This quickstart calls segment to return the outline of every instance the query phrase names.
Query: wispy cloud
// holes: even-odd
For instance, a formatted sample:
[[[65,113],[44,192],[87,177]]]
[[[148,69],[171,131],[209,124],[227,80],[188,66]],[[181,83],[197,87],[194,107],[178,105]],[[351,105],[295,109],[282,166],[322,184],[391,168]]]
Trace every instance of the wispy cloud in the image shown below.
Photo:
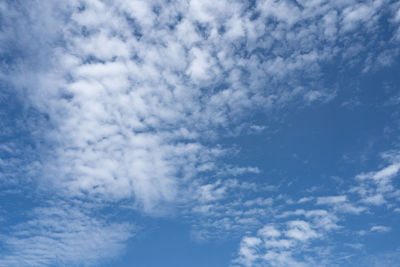
[[[359,193],[362,202],[370,205],[379,206],[386,204],[388,200],[399,200],[397,196],[398,189],[393,186],[393,179],[397,177],[400,169],[399,157],[397,153],[392,151],[382,154],[383,158],[389,161],[389,165],[377,171],[373,171],[357,175],[356,178],[359,182],[358,185],[350,189],[351,192]]]
[[[124,247],[124,243],[133,236],[134,226],[124,223],[115,223],[94,216],[92,212],[85,212],[77,205],[82,205],[82,203],[71,205],[71,203],[59,203],[56,205],[51,205],[35,208],[31,215],[31,219],[25,222],[12,226],[11,235],[6,237],[3,246],[3,254],[0,260],[0,265],[7,266],[38,266],[61,265],[94,265],[100,261],[118,255]]]

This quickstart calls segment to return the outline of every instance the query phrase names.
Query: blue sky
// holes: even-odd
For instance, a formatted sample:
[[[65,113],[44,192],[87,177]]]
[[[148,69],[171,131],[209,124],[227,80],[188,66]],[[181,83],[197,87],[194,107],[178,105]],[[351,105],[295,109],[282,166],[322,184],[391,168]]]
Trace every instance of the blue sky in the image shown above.
[[[310,0],[252,1],[221,0],[159,1],[89,0],[29,1],[1,1],[0,10],[0,266],[217,266],[295,266],[397,266],[400,261],[400,179],[400,75],[400,2],[387,0],[341,1]]]

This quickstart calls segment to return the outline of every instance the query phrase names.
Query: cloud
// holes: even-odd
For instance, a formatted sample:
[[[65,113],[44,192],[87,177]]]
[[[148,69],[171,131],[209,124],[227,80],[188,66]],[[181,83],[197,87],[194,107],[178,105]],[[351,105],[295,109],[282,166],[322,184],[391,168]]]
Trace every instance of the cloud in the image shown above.
[[[227,169],[220,173],[221,174],[236,176],[245,174],[246,173],[251,173],[258,174],[261,172],[259,168],[257,167],[240,167],[237,166],[228,168]]]
[[[390,164],[380,170],[363,173],[357,175],[356,178],[359,183],[358,185],[350,189],[350,192],[354,192],[359,194],[361,198],[361,201],[367,204],[376,206],[380,206],[388,203],[388,201],[393,202],[398,200],[396,196],[397,191],[393,183],[393,181],[398,175],[400,168],[399,160],[397,152],[390,151],[382,154],[382,156],[385,160],[390,162]]]
[[[316,205],[328,205],[333,207],[335,211],[340,212],[346,213],[359,214],[367,209],[364,208],[364,207],[352,204],[353,203],[349,202],[346,195],[341,195],[337,196],[318,197]]]
[[[347,196],[343,195],[339,196],[337,196],[321,197],[317,198],[317,204],[321,205],[325,204],[332,205],[345,202],[347,201]]]
[[[267,215],[273,212],[274,199],[270,197],[260,197],[272,191],[269,187],[264,187],[254,183],[242,182],[236,179],[229,180],[219,181],[202,186],[194,186],[193,191],[188,192],[192,197],[192,201],[186,204],[187,210],[184,211],[184,215],[189,221],[192,226],[192,238],[196,241],[203,242],[209,240],[216,240],[235,237],[241,237],[243,233],[261,226],[263,221]],[[237,197],[232,198],[233,194]],[[262,195],[259,197],[254,197],[258,195]]]
[[[107,260],[118,255],[124,248],[126,241],[133,236],[134,226],[124,223],[109,222],[95,217],[88,212],[84,212],[78,207],[69,203],[58,203],[55,207],[53,205],[35,208],[30,220],[13,226],[10,235],[3,236],[3,252],[0,258],[0,265],[7,266],[38,266],[61,265],[75,265],[77,264],[94,265],[102,260]]]
[[[373,232],[389,232],[391,231],[391,227],[384,226],[374,225],[376,226],[372,226],[370,230]]]
[[[329,262],[329,258],[324,255],[320,255],[324,245],[321,245],[321,241],[326,240],[329,233],[340,228],[336,223],[339,221],[335,214],[326,210],[297,210],[295,211],[288,211],[274,218],[276,222],[265,225],[257,231],[254,236],[247,235],[241,241],[237,257],[232,263],[244,266],[325,266],[325,263]],[[248,242],[245,240],[255,240],[258,242]]]
[[[44,135],[55,151],[43,161],[48,162],[43,168],[54,187],[68,195],[100,196],[112,200],[131,198],[146,212],[152,212],[165,203],[174,203],[179,197],[179,193],[187,181],[202,173],[205,165],[210,167],[218,158],[218,152],[207,147],[205,139],[219,135],[218,129],[237,123],[248,111],[263,107],[267,102],[272,101],[272,107],[284,106],[297,98],[310,102],[334,97],[336,91],[306,89],[301,84],[293,84],[288,87],[275,87],[278,81],[300,70],[309,69],[312,75],[318,73],[319,63],[332,57],[336,46],[333,42],[323,48],[317,45],[320,41],[320,32],[335,32],[331,28],[341,25],[328,22],[334,20],[333,10],[340,9],[345,31],[363,21],[375,22],[369,18],[377,16],[382,6],[379,1],[369,1],[371,5],[330,4],[319,2],[295,4],[288,2],[258,1],[252,9],[245,3],[223,1],[216,6],[208,2],[175,2],[165,5],[156,1],[111,2],[93,1],[73,1],[60,5],[43,3],[54,26],[41,39],[49,42],[41,51],[51,54],[46,67],[27,88],[27,97],[32,106],[40,112],[46,114],[54,127]],[[298,27],[305,21],[314,21],[309,25],[318,25],[322,14],[330,14],[323,19],[326,23],[316,27]],[[22,48],[37,49],[25,40],[13,40]],[[23,74],[16,72],[8,78],[20,87],[24,84],[15,82]],[[30,22],[22,21],[18,24],[22,31],[29,29]],[[338,41],[345,37],[338,28],[337,35],[329,37]],[[36,73],[37,70],[24,65],[25,73]],[[23,10],[33,15],[39,9],[32,3],[32,10]],[[276,19],[276,25],[266,23],[272,18]],[[63,14],[58,20],[55,13]]]
[[[276,204],[272,209],[274,217],[269,219],[269,223],[260,228],[255,234],[244,237],[241,242],[236,257],[232,263],[241,266],[329,266],[340,263],[348,263],[348,259],[354,256],[347,251],[340,251],[341,244],[331,240],[330,236],[335,235],[335,240],[340,240],[340,236],[344,237],[354,235],[347,228],[347,216],[342,215],[348,213],[355,215],[366,214],[375,215],[374,210],[364,205],[377,206],[391,202],[388,206],[396,212],[396,188],[392,182],[397,176],[399,171],[398,162],[398,155],[396,151],[382,152],[382,158],[390,164],[376,171],[365,172],[355,176],[354,182],[358,183],[358,186],[342,189],[343,194],[330,196],[310,197],[304,197],[295,203],[290,204],[302,207],[294,210],[287,210],[288,206]],[[367,230],[361,230],[357,233],[362,236],[370,233],[383,233],[392,231],[392,227],[374,224]],[[362,249],[364,244],[347,244],[356,249]],[[342,257],[333,258],[329,255],[342,255]],[[257,240],[257,242],[247,242],[245,240]],[[275,202],[280,198],[275,198]]]
[[[299,204],[308,202],[313,200],[315,198],[311,197],[303,197],[299,199],[298,202]]]
[[[376,181],[381,181],[387,179],[389,179],[393,177],[397,174],[400,169],[400,164],[398,163],[394,163],[390,165],[379,171],[375,172],[374,172],[365,173],[357,175],[357,178],[361,180],[368,179],[372,179]]]
[[[262,227],[261,219],[266,217],[266,207],[275,202],[272,198],[263,196],[231,200],[227,195],[262,189],[256,184],[226,177],[261,173],[257,166],[243,167],[221,162],[231,149],[220,144],[223,137],[231,133],[233,128],[248,125],[245,118],[254,111],[282,110],[289,105],[301,106],[328,102],[336,97],[336,89],[324,86],[322,68],[324,62],[347,66],[364,65],[366,72],[379,56],[383,65],[392,63],[384,59],[399,52],[395,47],[390,54],[382,54],[389,46],[380,40],[379,19],[385,19],[385,1],[368,0],[364,3],[336,1],[257,1],[253,4],[237,1],[172,1],[167,4],[161,1],[119,1],[82,0],[60,2],[45,1],[9,2],[1,3],[0,55],[6,58],[1,64],[1,78],[8,82],[29,108],[35,110],[46,122],[40,127],[29,125],[29,132],[38,132],[31,136],[38,159],[7,164],[1,161],[2,166],[30,165],[41,191],[69,201],[74,198],[110,203],[126,200],[139,212],[158,215],[172,208],[181,209],[180,213],[205,216],[192,226],[202,239],[210,236],[210,229],[230,233]],[[13,263],[25,252],[21,259],[33,264],[46,247],[52,247],[48,258],[42,259],[42,264],[53,264],[59,257],[67,256],[76,263],[109,255],[104,246],[88,260],[93,245],[75,241],[80,234],[104,244],[101,233],[110,240],[112,254],[117,253],[129,232],[124,224],[109,224],[80,210],[61,209],[56,211],[36,209],[32,220],[20,225],[29,235],[24,237],[17,228],[6,241],[11,255],[4,258],[4,263]],[[323,237],[325,232],[337,228],[336,214],[326,210],[297,210],[297,215],[303,218],[289,221],[273,227],[280,235],[271,237],[272,227],[257,236],[244,239],[239,262],[249,265],[256,260],[277,265],[302,265],[306,259],[294,260],[292,244],[304,244]],[[392,163],[387,169],[358,175],[361,185],[354,191],[362,196],[364,202],[381,205],[393,191],[390,182],[400,168],[398,163]],[[359,214],[364,208],[352,205],[346,196],[317,197],[317,204]],[[274,247],[287,247],[288,251],[271,250],[260,256],[257,248],[264,241]],[[56,231],[44,231],[42,225],[61,229],[60,239]],[[369,57],[360,56],[371,47],[377,50]],[[83,248],[75,254],[71,252],[74,245]],[[40,244],[38,252],[31,247],[33,242]],[[397,25],[397,15],[393,15],[390,22]]]
[[[287,237],[299,240],[300,241],[306,241],[309,239],[318,237],[318,234],[312,229],[311,228],[308,222],[298,220],[296,221],[292,221],[288,222],[289,229],[285,234]]]

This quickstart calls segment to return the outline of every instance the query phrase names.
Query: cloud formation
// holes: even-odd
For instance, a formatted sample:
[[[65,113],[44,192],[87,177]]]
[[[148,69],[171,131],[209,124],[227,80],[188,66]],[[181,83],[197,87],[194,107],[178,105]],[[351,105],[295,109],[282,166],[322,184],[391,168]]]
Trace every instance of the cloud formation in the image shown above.
[[[23,174],[6,179],[17,180],[26,175],[37,182],[39,192],[51,193],[67,202],[77,199],[91,203],[117,203],[128,200],[130,206],[140,213],[158,215],[174,210],[179,214],[202,217],[193,227],[197,239],[207,239],[212,231],[229,233],[260,229],[255,235],[243,238],[236,263],[248,266],[267,263],[276,266],[301,266],[313,262],[308,259],[297,260],[293,247],[307,248],[312,241],[323,239],[329,232],[339,228],[339,213],[361,214],[372,204],[378,206],[399,198],[399,192],[391,185],[400,168],[398,157],[392,155],[390,165],[379,171],[357,175],[358,185],[339,195],[300,198],[298,205],[315,201],[316,209],[301,208],[281,213],[271,206],[275,199],[263,196],[250,197],[243,192],[263,192],[260,184],[238,181],[237,176],[262,174],[257,166],[242,166],[221,161],[235,149],[221,142],[225,136],[240,135],[245,127],[261,132],[264,128],[246,120],[254,112],[282,111],[287,107],[328,103],[337,96],[338,88],[326,85],[324,67],[337,64],[342,72],[357,66],[367,72],[393,63],[392,58],[399,54],[399,5],[388,0],[346,1],[233,1],[128,1],[72,0],[61,3],[49,1],[1,2],[0,7],[2,26],[0,30],[1,78],[27,107],[35,111],[40,125],[29,125],[35,158],[19,161],[9,156],[10,151],[18,156],[18,142],[1,146],[10,159],[0,161],[0,166],[6,170],[21,165],[30,165]],[[110,225],[75,206],[71,209],[53,204],[46,208],[33,210],[33,219],[15,228],[5,242],[11,254],[1,260],[6,264],[52,264],[60,258],[70,258],[72,263],[84,261],[95,262],[98,258],[115,255],[131,234],[131,224],[115,223]],[[269,213],[283,219],[292,216],[299,216],[284,222],[263,225]],[[94,244],[76,241],[82,234],[99,246],[99,252],[93,252]],[[382,19],[390,25],[390,34],[383,30]],[[46,258],[40,258],[47,247],[53,247]],[[232,202],[232,196],[241,193],[245,196]],[[361,197],[359,201],[353,201],[354,193]]]
[[[98,264],[102,260],[117,256],[123,250],[125,242],[132,237],[132,226],[125,223],[115,223],[94,217],[92,212],[86,212],[79,207],[83,203],[77,203],[73,205],[61,202],[56,204],[50,203],[51,205],[36,208],[32,211],[31,218],[27,221],[13,226],[9,231],[13,234],[6,238],[2,248],[3,252],[0,261],[0,265],[7,266],[38,266],[61,265],[79,265],[84,264],[89,266]]]

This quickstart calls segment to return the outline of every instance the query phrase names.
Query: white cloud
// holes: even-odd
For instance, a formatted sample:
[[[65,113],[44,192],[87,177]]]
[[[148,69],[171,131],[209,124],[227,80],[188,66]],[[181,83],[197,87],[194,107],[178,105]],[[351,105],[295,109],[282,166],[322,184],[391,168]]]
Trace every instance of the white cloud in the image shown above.
[[[300,241],[306,241],[309,239],[318,237],[318,236],[317,232],[313,230],[308,222],[299,220],[295,220],[297,221],[292,221],[288,222],[289,229],[285,234],[287,237],[299,240]]]
[[[281,234],[281,232],[276,229],[273,225],[266,225],[258,231],[258,235],[262,236],[263,237],[275,237],[275,238],[280,236]]]
[[[316,205],[329,205],[333,207],[335,211],[340,212],[347,213],[358,214],[366,210],[365,208],[361,206],[357,206],[349,202],[346,195],[341,195],[337,196],[318,197]]]
[[[400,168],[398,153],[393,152],[387,152],[381,155],[383,158],[390,162],[390,164],[382,169],[377,171],[373,171],[357,175],[356,178],[359,183],[358,185],[350,189],[350,192],[354,192],[359,194],[361,198],[361,201],[367,204],[375,206],[379,206],[392,203],[397,200],[396,195],[397,190],[393,183],[393,179],[397,178]]]
[[[374,225],[376,226],[372,226],[370,230],[373,232],[387,232],[391,231],[391,227],[384,226]]]
[[[218,145],[219,137],[230,131],[231,126],[241,124],[248,111],[286,107],[290,103],[310,104],[329,101],[337,95],[332,88],[322,89],[317,80],[304,84],[308,77],[319,77],[321,64],[337,56],[346,62],[355,58],[365,47],[355,38],[340,50],[336,45],[350,37],[345,32],[355,30],[374,31],[379,14],[384,7],[383,2],[370,0],[363,4],[352,1],[259,1],[251,8],[239,1],[173,1],[167,5],[159,1],[115,1],[83,0],[59,2],[28,2],[21,13],[9,3],[1,3],[0,12],[5,22],[0,35],[0,53],[7,53],[10,49],[6,44],[11,43],[20,50],[22,59],[2,70],[1,76],[22,92],[30,106],[47,117],[51,127],[40,129],[41,139],[37,143],[42,154],[41,163],[34,165],[46,190],[67,199],[78,197],[111,202],[129,199],[137,210],[150,214],[161,213],[164,207],[184,207],[183,213],[208,214],[214,218],[193,227],[235,232],[261,227],[260,217],[265,218],[266,207],[274,202],[269,197],[240,199],[227,204],[226,192],[259,189],[259,185],[233,180],[209,181],[220,169],[226,175],[259,174],[258,167],[220,166],[219,159],[230,150]],[[321,237],[322,233],[335,228],[337,219],[333,213],[301,210],[297,213],[311,221],[293,220],[275,229],[281,236],[271,236],[272,230],[263,237],[270,247],[290,248],[296,242],[305,242]],[[31,241],[43,242],[39,255],[48,246],[56,247],[48,260],[68,252],[74,244],[77,234],[68,228],[62,228],[65,234],[57,249],[54,232],[46,233],[34,229],[30,237],[17,237],[10,240],[11,256],[19,250],[32,254]],[[377,183],[377,193],[365,185],[357,189],[367,203],[384,203],[377,197],[392,190],[389,181],[399,172],[400,164],[394,163],[385,169],[359,176],[360,180],[371,180]],[[100,231],[118,248],[124,240],[118,233],[126,233],[124,226],[112,225],[119,231],[115,234],[109,226],[77,211],[68,222],[68,212],[64,211],[68,225],[86,221],[91,229],[83,228],[81,233],[104,244]],[[243,262],[248,265],[255,260],[266,260],[276,265],[301,265],[303,261],[295,261],[291,251],[269,251],[258,257],[253,249],[261,244],[262,237],[249,237],[243,241]],[[316,203],[355,213],[361,212],[362,208],[351,205],[344,196],[318,198]],[[72,261],[83,261],[90,252],[83,249],[81,254],[69,255]],[[367,37],[368,45],[375,45],[380,39]],[[93,245],[77,244],[90,249]],[[46,222],[33,219],[39,225]],[[5,259],[16,260],[16,255]],[[358,27],[364,23],[371,27]]]
[[[251,184],[237,180],[219,180],[204,186],[199,185],[193,187],[188,193],[192,199],[191,203],[186,204],[188,209],[184,213],[192,225],[192,236],[196,241],[203,242],[208,240],[212,240],[225,238],[240,237],[247,231],[258,228],[262,225],[262,220],[264,220],[268,214],[272,212],[274,200],[271,198],[254,197],[255,194],[268,194],[271,189],[255,184]],[[232,195],[238,196],[232,199]]]
[[[381,1],[376,1],[369,5],[363,4],[353,5],[346,8],[343,12],[343,22],[342,20],[344,30],[347,31],[353,30],[362,23],[369,23],[374,20],[374,16],[378,9],[379,11],[379,5],[383,2]]]
[[[299,204],[311,201],[315,198],[312,197],[303,197],[299,199],[298,202]]]
[[[257,167],[242,167],[237,166],[233,167],[227,167],[226,170],[223,171],[218,174],[231,175],[236,176],[245,174],[246,173],[251,173],[258,174],[261,172],[259,168]]]
[[[241,261],[239,262],[241,263],[245,266],[252,266],[252,262],[257,259],[258,255],[257,246],[261,244],[262,241],[258,238],[254,237],[244,237],[242,241],[241,242],[239,253],[242,257]]]
[[[295,219],[291,219],[276,222],[272,224],[267,224],[257,231],[256,236],[248,236],[245,238],[258,241],[250,244],[242,240],[238,253],[238,257],[232,262],[242,266],[319,266],[324,265],[327,258],[318,254],[319,247],[313,241],[319,242],[327,238],[328,233],[340,227],[336,223],[339,219],[332,213],[325,210],[297,210],[292,212],[286,212],[281,216],[275,216],[279,219],[285,219],[288,217],[298,217]]]
[[[3,236],[4,240],[3,247],[4,250],[0,258],[0,265],[5,266],[38,266],[61,265],[74,265],[78,264],[95,265],[101,260],[107,260],[111,257],[118,256],[125,246],[125,242],[133,236],[134,226],[124,223],[111,223],[102,219],[96,218],[74,205],[63,203],[58,203],[57,206],[48,206],[35,209],[30,220],[14,226],[10,235]]]
[[[337,196],[321,197],[317,198],[317,204],[322,205],[326,204],[331,205],[332,205],[345,202],[347,201],[347,196],[343,195],[339,196]]]
[[[377,206],[379,206],[385,204],[386,202],[382,194],[378,194],[374,195],[370,195],[362,199],[362,201],[367,204],[371,204]]]
[[[97,196],[111,199],[134,198],[138,206],[149,212],[157,210],[162,203],[173,203],[177,201],[180,190],[190,179],[200,175],[206,165],[209,169],[218,156],[199,140],[199,136],[217,136],[217,130],[235,123],[248,110],[263,106],[273,98],[272,105],[281,106],[300,96],[307,102],[325,101],[334,97],[336,91],[308,89],[295,85],[285,88],[264,88],[267,81],[279,79],[298,70],[318,71],[318,62],[332,56],[333,47],[317,48],[318,36],[321,30],[329,32],[331,38],[341,39],[340,33],[333,37],[335,16],[334,8],[343,10],[345,25],[374,15],[381,7],[378,1],[370,1],[373,8],[366,5],[353,6],[340,3],[329,5],[323,2],[301,3],[302,8],[290,2],[257,2],[255,9],[260,12],[258,18],[250,19],[253,14],[244,3],[219,2],[217,6],[213,3],[201,1],[186,2],[178,1],[165,5],[156,1],[111,2],[93,1],[72,1],[62,5],[49,5],[48,9],[57,33],[43,37],[55,46],[54,38],[61,39],[62,46],[49,48],[52,66],[37,78],[27,92],[33,107],[48,115],[55,128],[45,136],[56,149],[44,168],[54,186],[67,194]],[[244,58],[236,47],[243,42],[250,56]],[[294,25],[305,20],[313,20],[312,27],[299,28]],[[269,18],[277,19],[277,27],[264,24]],[[60,20],[50,12],[69,14]],[[325,13],[331,15],[324,17],[325,24],[319,24],[320,15]],[[227,83],[229,88],[216,90],[217,85]],[[274,44],[287,43],[287,50]],[[271,27],[267,36],[264,27]],[[264,55],[256,53],[260,49],[265,51]],[[225,26],[225,33],[218,30]],[[20,22],[21,27],[30,27]],[[268,55],[273,57],[258,60]],[[21,45],[31,45],[20,41]],[[33,5],[32,12],[37,12]]]
[[[372,179],[376,181],[380,181],[385,179],[389,179],[393,177],[397,174],[400,169],[400,163],[395,163],[393,164],[392,164],[379,171],[376,172],[372,172],[360,174],[355,178],[362,180],[367,179]]]

